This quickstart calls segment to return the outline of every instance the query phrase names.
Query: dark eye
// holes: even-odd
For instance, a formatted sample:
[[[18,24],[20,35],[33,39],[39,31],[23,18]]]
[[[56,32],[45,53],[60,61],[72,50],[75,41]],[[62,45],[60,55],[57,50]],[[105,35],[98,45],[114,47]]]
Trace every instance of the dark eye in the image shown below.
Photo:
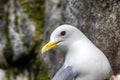
[[[63,31],[59,34],[62,36],[63,36],[67,33],[64,31]]]

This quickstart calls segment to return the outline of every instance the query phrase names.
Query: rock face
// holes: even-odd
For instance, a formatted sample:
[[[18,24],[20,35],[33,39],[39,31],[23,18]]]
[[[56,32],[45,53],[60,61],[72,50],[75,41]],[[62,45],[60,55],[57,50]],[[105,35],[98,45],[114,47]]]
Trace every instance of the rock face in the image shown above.
[[[1,69],[0,70],[0,80],[7,80],[6,77],[5,71]]]
[[[44,16],[44,0],[0,0],[0,80],[48,80],[49,78],[47,74],[47,69],[40,57],[40,55],[38,49],[40,49],[40,45],[42,42],[42,35]],[[41,12],[39,11],[37,10],[41,10]]]
[[[54,10],[51,14],[47,14],[45,15],[49,17],[46,17],[46,24],[48,26],[45,26],[45,39],[49,40],[48,39],[49,35],[47,35],[47,34],[52,32],[54,27],[58,26],[62,21],[62,24],[70,24],[75,26],[81,30],[95,45],[103,51],[108,58],[111,64],[115,74],[120,73],[120,1],[118,0],[81,0],[62,0],[62,11],[61,9],[62,15],[62,20],[56,23],[56,20],[55,20],[51,17],[56,14]],[[58,50],[54,50],[57,52],[48,52],[52,54],[47,54],[47,59],[49,59],[49,65],[52,65],[52,70],[55,69],[52,72],[51,77],[56,72],[59,66],[61,66],[60,62],[63,61],[64,57],[59,57],[61,53],[63,56],[63,52],[59,52]],[[53,11],[51,10],[56,8],[52,7],[52,8],[48,8],[50,9],[46,11]],[[58,24],[58,25],[52,25],[53,21],[54,20],[54,23]],[[48,25],[47,23],[48,21],[49,23]],[[48,3],[48,1],[45,2]],[[49,0],[52,1],[54,0]],[[51,5],[53,4],[52,2]],[[50,2],[49,3],[50,5]],[[53,66],[54,65],[56,66]]]
[[[13,60],[17,60],[19,58],[24,54],[28,52],[27,50],[26,52],[26,47],[27,49],[26,45],[29,46],[30,46],[31,42],[32,43],[35,32],[35,25],[29,21],[28,22],[28,18],[25,14],[20,6],[20,5],[19,1],[11,0],[8,2],[8,13],[9,17],[8,17],[9,19],[8,26],[10,38],[10,40],[13,50],[14,54],[13,56]],[[16,24],[15,22],[16,20]],[[16,19],[17,18],[19,19]]]

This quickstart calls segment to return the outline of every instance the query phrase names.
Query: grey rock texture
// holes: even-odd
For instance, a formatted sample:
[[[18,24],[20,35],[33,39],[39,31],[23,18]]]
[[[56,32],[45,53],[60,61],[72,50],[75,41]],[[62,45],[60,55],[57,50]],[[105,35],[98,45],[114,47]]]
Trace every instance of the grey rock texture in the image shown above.
[[[7,80],[6,77],[5,71],[1,69],[0,70],[0,80]]]
[[[0,80],[49,80],[47,66],[46,66],[41,58],[41,54],[39,54],[39,50],[41,46],[43,33],[44,15],[45,6],[44,3],[46,1],[42,0],[0,0]],[[56,13],[59,14],[59,13],[60,12]]]
[[[35,27],[36,27],[34,23],[30,20],[29,19],[26,14],[22,11],[19,0],[0,0],[0,80],[31,80],[29,79],[33,80],[36,78],[31,78],[36,75],[31,76],[33,75],[30,74],[36,74],[33,72],[29,72],[31,71],[25,68],[28,67],[24,65],[27,64],[28,64],[27,62],[24,64],[22,60],[26,55],[30,54],[30,52],[33,47],[32,42],[33,44],[33,39],[35,35]],[[23,64],[22,67],[26,69],[22,71],[22,68],[21,70],[19,66],[21,66],[20,60]],[[16,75],[15,71],[18,72]],[[19,68],[21,71],[16,71],[19,70]],[[27,59],[25,59],[29,61],[28,62],[30,61]],[[16,70],[15,69],[16,67]]]
[[[24,73],[25,74],[21,74],[16,76],[16,80],[30,80],[29,77],[29,72],[25,70]]]
[[[0,63],[4,63],[2,64],[3,65],[3,64],[6,64],[6,61],[3,53],[4,50],[3,49],[6,47],[6,39],[4,35],[4,31],[5,31],[6,27],[5,27],[5,23],[7,23],[5,22],[5,17],[4,14],[5,14],[4,7],[0,7]],[[2,1],[0,1],[0,5],[3,6],[3,2]],[[1,65],[1,64],[0,65]]]
[[[56,21],[58,20],[53,19],[52,16],[55,15],[55,11],[53,12],[51,12],[54,8],[53,7],[53,3],[50,2],[54,0],[49,0],[49,5],[47,3],[46,7],[48,8],[48,5],[49,7],[49,9],[45,9],[51,14],[46,14],[45,27],[45,41],[48,41],[49,36],[48,34],[52,32],[54,28],[55,27],[56,27],[62,23],[63,24],[70,24],[75,26],[81,30],[95,45],[103,51],[108,58],[111,64],[115,74],[120,73],[120,1],[118,0],[62,0],[62,11],[61,9],[62,15],[61,13],[62,20],[57,23]],[[53,67],[49,66],[53,71],[49,70],[51,71],[51,77],[57,71],[59,66],[63,63],[59,63],[62,62],[64,59],[64,57],[59,57],[61,53],[63,56],[63,52],[61,52],[57,50],[53,51],[49,52],[45,58],[49,59],[49,65],[53,65],[51,66]],[[53,23],[59,24],[57,25],[53,25]],[[45,2],[48,3],[48,0]]]
[[[4,49],[6,46],[6,39],[4,35],[3,36],[3,31],[1,31],[0,34],[0,63],[6,64],[6,60],[3,53]]]
[[[27,16],[23,11],[20,6],[19,0],[10,0],[8,3],[8,10],[9,16],[9,20],[8,24],[9,24],[8,26],[10,38],[10,40],[13,50],[14,54],[13,52],[14,56],[13,54],[13,60],[17,60],[18,59],[23,55],[29,52],[28,49],[29,51],[28,46],[29,48],[32,44],[33,38],[35,34],[35,24],[31,21],[29,21]],[[17,16],[18,18],[18,20],[16,20],[16,18]],[[15,25],[15,20],[16,22],[16,23]]]

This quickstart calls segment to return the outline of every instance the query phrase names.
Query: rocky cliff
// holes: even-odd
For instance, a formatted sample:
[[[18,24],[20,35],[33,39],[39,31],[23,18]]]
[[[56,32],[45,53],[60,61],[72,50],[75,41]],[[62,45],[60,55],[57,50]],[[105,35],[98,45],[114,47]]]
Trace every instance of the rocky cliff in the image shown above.
[[[48,74],[47,72],[47,68],[44,64],[43,60],[42,60],[40,55],[39,52],[40,47],[41,47],[44,21],[44,0],[0,0],[0,41],[0,80],[49,80]]]

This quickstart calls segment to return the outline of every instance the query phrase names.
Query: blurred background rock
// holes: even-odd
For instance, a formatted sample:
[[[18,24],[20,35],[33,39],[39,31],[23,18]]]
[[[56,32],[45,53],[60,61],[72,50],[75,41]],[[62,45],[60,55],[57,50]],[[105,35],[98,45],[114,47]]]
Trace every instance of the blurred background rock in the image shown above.
[[[56,49],[55,49],[51,51],[44,55],[41,55],[40,52],[41,46],[48,41],[49,41],[49,37],[52,31],[61,24],[67,23],[75,26],[81,30],[95,45],[103,51],[108,58],[111,64],[115,74],[120,73],[120,1],[118,0],[64,0],[0,0],[0,80],[50,80],[50,79],[56,72],[61,66],[63,64],[65,53]]]
[[[0,0],[0,80],[49,80],[47,67],[45,65],[43,61],[40,56],[39,51],[41,46],[43,35],[44,17],[45,4],[44,6],[45,1],[43,0]]]

